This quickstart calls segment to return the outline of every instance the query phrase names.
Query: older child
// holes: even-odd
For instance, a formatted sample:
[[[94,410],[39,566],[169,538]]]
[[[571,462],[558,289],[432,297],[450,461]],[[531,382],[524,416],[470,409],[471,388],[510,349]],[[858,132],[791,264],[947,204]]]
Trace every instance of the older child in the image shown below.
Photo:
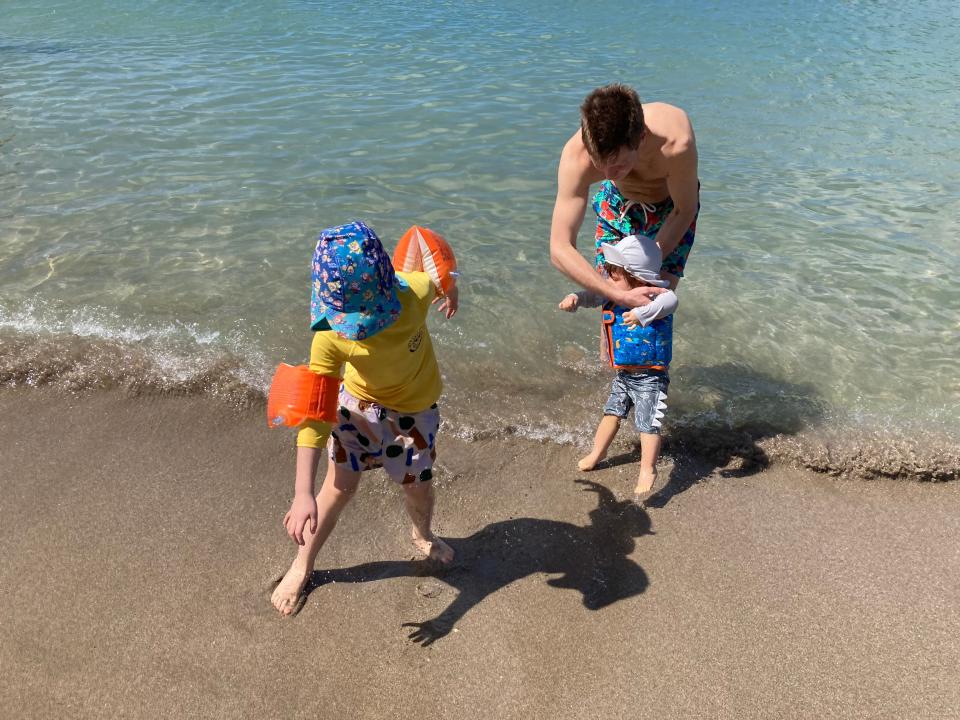
[[[567,295],[558,306],[563,310],[574,313],[578,307],[603,307],[604,334],[610,363],[617,371],[595,437],[592,451],[577,463],[582,471],[592,470],[605,456],[620,427],[620,423],[634,407],[634,421],[640,433],[641,457],[639,475],[635,491],[638,501],[646,500],[650,495],[657,476],[656,464],[661,444],[660,429],[665,410],[669,381],[668,368],[672,353],[672,315],[678,304],[675,293],[669,290],[656,295],[649,304],[632,310],[619,306],[594,293],[583,291]],[[669,283],[658,276],[662,259],[659,247],[653,238],[641,235],[625,237],[616,244],[602,244],[606,272],[613,284],[623,290],[646,286],[667,287]]]
[[[434,498],[431,482],[439,420],[437,402],[443,386],[425,319],[436,294],[434,286],[426,273],[396,273],[376,234],[360,221],[322,231],[314,255],[311,329],[316,331],[311,346],[310,370],[321,375],[338,376],[344,369],[336,423],[308,421],[301,425],[297,437],[295,497],[282,523],[299,548],[296,558],[272,595],[272,603],[283,616],[296,613],[319,551],[357,489],[363,471],[382,466],[391,479],[403,487],[405,506],[413,524],[411,537],[415,547],[432,560],[445,565],[453,561],[453,549],[431,531]],[[323,447],[329,447],[326,479],[315,498],[314,482]],[[458,295],[455,285],[438,307],[448,319],[458,310]]]

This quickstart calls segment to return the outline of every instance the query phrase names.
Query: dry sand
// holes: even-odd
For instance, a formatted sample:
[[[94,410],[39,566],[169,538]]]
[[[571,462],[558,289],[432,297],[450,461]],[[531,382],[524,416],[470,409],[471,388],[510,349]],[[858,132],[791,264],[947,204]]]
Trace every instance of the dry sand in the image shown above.
[[[108,392],[72,399],[49,391],[5,390],[0,393],[0,711],[3,717],[508,718],[960,718],[960,484],[842,481],[782,467],[733,477],[692,458],[665,465],[674,487],[645,511],[627,503],[637,466],[619,461],[589,475],[576,471],[577,449],[515,440],[442,441],[437,526],[459,553],[457,564],[442,576],[430,576],[412,557],[398,492],[378,473],[371,474],[319,559],[312,589],[299,616],[282,620],[269,605],[270,584],[286,569],[295,549],[279,525],[293,489],[292,435],[265,429],[261,413],[230,410],[212,401],[180,398],[130,399]]]

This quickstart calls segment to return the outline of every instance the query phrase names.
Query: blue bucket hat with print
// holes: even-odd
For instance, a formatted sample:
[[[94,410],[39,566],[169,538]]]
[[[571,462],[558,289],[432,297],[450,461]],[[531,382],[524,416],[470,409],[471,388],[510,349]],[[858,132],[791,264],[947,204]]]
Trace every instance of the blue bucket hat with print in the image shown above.
[[[407,288],[406,283],[396,275],[390,259],[376,234],[360,220],[324,230],[319,235],[312,265],[311,330],[332,330],[348,340],[362,340],[373,336],[390,325],[399,317],[401,306],[396,290]]]

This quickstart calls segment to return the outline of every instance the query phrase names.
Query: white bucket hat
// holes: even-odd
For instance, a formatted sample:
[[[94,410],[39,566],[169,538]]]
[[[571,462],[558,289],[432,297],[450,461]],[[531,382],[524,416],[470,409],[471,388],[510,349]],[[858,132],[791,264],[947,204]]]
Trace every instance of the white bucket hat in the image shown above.
[[[659,247],[653,238],[641,235],[631,235],[625,237],[616,244],[602,243],[601,248],[606,262],[622,268],[632,276],[650,284],[660,287],[669,287],[669,282],[660,278],[659,272],[662,261],[662,255]]]

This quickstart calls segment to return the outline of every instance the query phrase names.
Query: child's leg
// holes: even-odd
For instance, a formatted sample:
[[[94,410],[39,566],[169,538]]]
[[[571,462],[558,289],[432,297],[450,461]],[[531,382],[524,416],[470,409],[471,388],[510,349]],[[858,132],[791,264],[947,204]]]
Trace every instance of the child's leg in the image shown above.
[[[645,500],[652,494],[652,490],[657,478],[656,466],[661,446],[661,426],[667,407],[666,403],[669,378],[665,371],[642,371],[629,376],[630,393],[635,407],[635,422],[640,434],[641,455],[639,475],[634,493],[640,501]]]
[[[435,404],[425,410],[414,413],[404,413],[388,410],[383,422],[385,429],[389,430],[384,437],[383,467],[391,479],[403,488],[405,508],[412,522],[411,538],[414,546],[431,560],[443,564],[449,564],[453,560],[454,552],[450,546],[434,534],[431,527],[434,506],[433,477],[433,467],[436,457],[436,440],[440,424],[439,408]]]
[[[320,491],[316,496],[318,515],[317,532],[310,534],[309,522],[303,532],[305,544],[299,547],[297,555],[289,569],[273,593],[271,600],[273,604],[282,615],[289,615],[295,611],[302,591],[313,570],[316,556],[337,523],[342,511],[356,493],[360,478],[360,473],[336,466],[334,462],[328,459],[327,473]]]
[[[661,444],[661,438],[659,434],[640,432],[641,455],[639,476],[635,490],[635,495],[645,495],[651,491],[657,478],[657,471],[656,466]]]
[[[582,471],[590,471],[605,457],[610,446],[615,438],[620,426],[620,418],[614,415],[604,415],[599,424],[595,435],[593,448],[590,453],[578,461],[578,468]]]
[[[435,498],[431,481],[410,483],[403,485],[405,508],[413,524],[412,531],[412,541],[415,547],[426,555],[430,560],[445,564],[452,562],[455,553],[450,546],[432,532],[432,518]]]

